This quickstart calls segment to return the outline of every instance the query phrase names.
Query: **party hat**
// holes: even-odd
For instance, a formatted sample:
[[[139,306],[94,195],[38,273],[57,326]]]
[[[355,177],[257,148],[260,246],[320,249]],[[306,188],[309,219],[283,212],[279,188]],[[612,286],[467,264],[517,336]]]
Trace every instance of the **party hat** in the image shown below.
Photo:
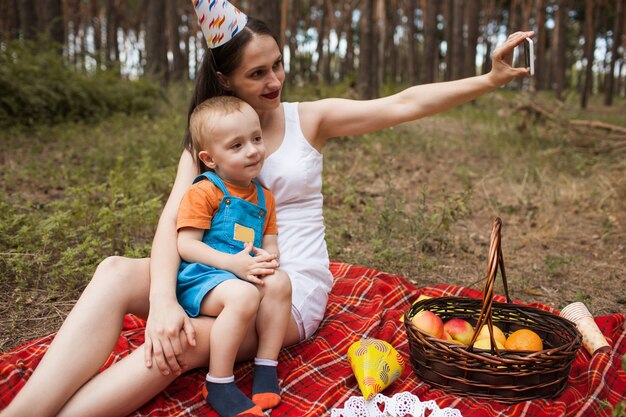
[[[216,48],[226,43],[244,28],[248,19],[246,15],[226,0],[192,0],[198,19],[199,24],[209,47],[210,48]]]

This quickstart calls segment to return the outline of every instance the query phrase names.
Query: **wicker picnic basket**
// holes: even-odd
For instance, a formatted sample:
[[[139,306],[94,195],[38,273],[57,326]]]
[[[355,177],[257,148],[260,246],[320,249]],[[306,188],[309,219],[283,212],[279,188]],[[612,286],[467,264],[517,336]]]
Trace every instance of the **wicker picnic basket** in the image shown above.
[[[462,297],[441,297],[422,300],[414,304],[405,314],[405,326],[409,343],[410,361],[415,372],[420,379],[449,393],[510,403],[541,398],[551,398],[560,395],[566,387],[572,363],[581,344],[581,336],[573,323],[554,314],[532,307],[512,303],[509,295],[501,248],[501,219],[496,217],[493,225],[488,260],[488,272],[482,301],[478,299]],[[475,335],[469,346],[433,337],[412,325],[410,319],[422,310],[429,310],[436,314],[444,321],[453,318],[465,319],[480,330],[485,323],[490,327],[496,324],[506,335],[523,327],[532,330],[542,338],[544,351],[517,351],[497,349],[494,342],[493,331],[489,331],[493,348],[489,350],[474,348]],[[501,271],[507,303],[493,302],[494,284],[498,269]]]

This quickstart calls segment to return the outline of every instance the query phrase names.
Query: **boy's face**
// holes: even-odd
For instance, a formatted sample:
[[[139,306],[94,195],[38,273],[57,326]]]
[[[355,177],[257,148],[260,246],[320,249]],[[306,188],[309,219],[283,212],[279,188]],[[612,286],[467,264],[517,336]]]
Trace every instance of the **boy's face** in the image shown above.
[[[256,113],[250,106],[246,105],[239,110],[226,115],[218,115],[212,118],[210,137],[205,145],[203,150],[198,153],[199,158],[204,162],[206,166],[212,169],[223,179],[232,184],[244,187],[249,185],[250,181],[260,173],[265,158],[266,150],[261,134],[260,122]]]

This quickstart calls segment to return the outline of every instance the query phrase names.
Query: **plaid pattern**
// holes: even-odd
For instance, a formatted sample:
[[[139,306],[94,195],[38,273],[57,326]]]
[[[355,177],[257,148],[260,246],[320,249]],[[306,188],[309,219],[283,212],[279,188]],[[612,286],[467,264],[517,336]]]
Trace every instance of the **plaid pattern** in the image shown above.
[[[346,356],[349,345],[364,336],[381,339],[390,343],[408,359],[408,345],[405,331],[398,319],[401,315],[419,295],[481,297],[481,292],[473,289],[444,285],[418,289],[401,277],[361,267],[339,263],[331,263],[331,270],[336,279],[330,297],[324,321],[313,338],[283,351],[279,358],[278,374],[283,391],[281,404],[271,412],[272,417],[290,416],[328,416],[332,407],[341,407],[350,396],[361,395]],[[553,400],[533,400],[512,405],[448,395],[441,390],[433,389],[415,376],[408,364],[403,375],[383,392],[387,397],[402,391],[410,391],[423,401],[435,400],[440,407],[453,407],[459,409],[465,417],[480,416],[611,416],[611,407],[626,397],[626,375],[621,369],[621,357],[626,351],[626,319],[621,313],[608,316],[596,317],[596,321],[613,348],[612,352],[595,355],[592,359],[582,347],[573,364],[568,386],[562,396]],[[190,372],[180,377],[164,391],[132,415],[137,416],[213,416],[217,415],[201,398],[200,389],[207,369]],[[22,386],[40,360],[53,335],[31,341],[0,356],[0,408],[4,408]],[[103,367],[107,367],[143,343],[143,321],[129,315],[125,318],[124,328],[114,352]],[[237,383],[245,393],[250,394],[252,382],[252,360],[237,366],[235,374]],[[538,303],[532,306],[555,312],[552,308]],[[504,301],[503,297],[496,295],[496,301]]]

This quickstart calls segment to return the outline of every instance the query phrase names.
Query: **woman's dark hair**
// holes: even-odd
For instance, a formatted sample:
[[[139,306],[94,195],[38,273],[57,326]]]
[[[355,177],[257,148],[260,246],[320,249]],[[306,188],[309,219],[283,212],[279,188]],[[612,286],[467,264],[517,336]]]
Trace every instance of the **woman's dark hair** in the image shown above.
[[[193,153],[191,137],[189,130],[189,120],[194,109],[205,100],[212,97],[223,95],[232,95],[232,92],[226,91],[221,83],[217,74],[219,72],[226,76],[230,75],[240,64],[245,46],[252,40],[255,35],[267,35],[277,40],[275,36],[269,28],[263,21],[249,17],[246,25],[243,30],[226,43],[214,49],[205,49],[203,60],[198,71],[193,93],[188,111],[187,122],[187,126],[184,137],[184,146]],[[203,171],[206,167],[199,161],[200,166]]]

